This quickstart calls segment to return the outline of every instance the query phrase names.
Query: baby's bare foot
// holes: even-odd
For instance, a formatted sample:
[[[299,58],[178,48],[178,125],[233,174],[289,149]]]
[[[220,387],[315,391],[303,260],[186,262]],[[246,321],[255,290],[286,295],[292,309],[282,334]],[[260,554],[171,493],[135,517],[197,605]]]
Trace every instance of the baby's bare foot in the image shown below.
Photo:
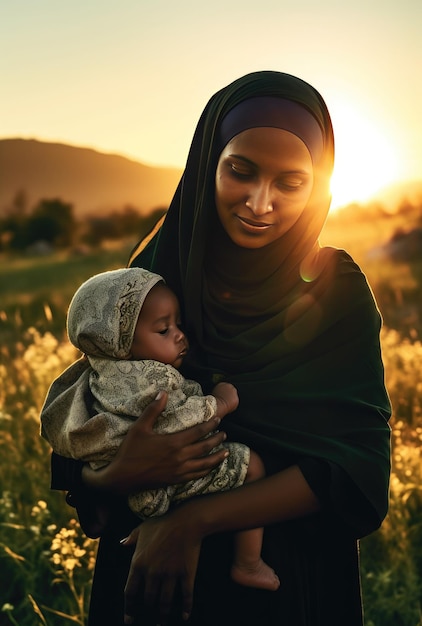
[[[231,571],[232,578],[236,583],[246,586],[275,591],[280,587],[280,581],[277,575],[272,568],[265,563],[261,558],[260,560],[253,564],[241,564],[237,563],[233,564]]]

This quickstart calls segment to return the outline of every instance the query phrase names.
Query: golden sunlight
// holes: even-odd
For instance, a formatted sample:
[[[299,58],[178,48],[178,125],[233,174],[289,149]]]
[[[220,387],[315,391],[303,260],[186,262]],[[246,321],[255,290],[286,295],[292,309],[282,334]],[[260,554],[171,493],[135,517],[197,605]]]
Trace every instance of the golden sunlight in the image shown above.
[[[361,113],[355,107],[340,101],[331,104],[331,112],[335,135],[336,150],[335,167],[331,183],[332,199],[332,206],[333,210],[354,202],[364,202],[370,200],[373,195],[397,178],[398,162],[397,155],[388,133],[382,131],[379,121],[375,122]]]

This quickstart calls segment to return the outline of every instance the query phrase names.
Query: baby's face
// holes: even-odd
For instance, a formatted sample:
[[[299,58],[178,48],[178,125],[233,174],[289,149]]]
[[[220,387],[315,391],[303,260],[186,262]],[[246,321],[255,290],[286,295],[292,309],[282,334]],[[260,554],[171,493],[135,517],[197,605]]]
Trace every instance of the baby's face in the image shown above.
[[[140,312],[135,330],[131,351],[131,359],[141,360],[148,359],[155,360],[179,368],[188,349],[188,340],[180,328],[180,311],[177,299],[173,292],[163,284],[159,283],[153,287],[147,296]]]

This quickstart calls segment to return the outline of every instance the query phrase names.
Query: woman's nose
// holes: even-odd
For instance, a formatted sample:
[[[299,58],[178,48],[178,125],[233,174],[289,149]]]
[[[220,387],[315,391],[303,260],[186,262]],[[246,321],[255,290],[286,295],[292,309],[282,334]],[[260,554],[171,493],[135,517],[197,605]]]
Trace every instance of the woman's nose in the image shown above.
[[[273,211],[273,204],[271,192],[271,188],[266,184],[262,183],[264,184],[257,185],[250,193],[246,202],[246,205],[256,216],[265,214]]]

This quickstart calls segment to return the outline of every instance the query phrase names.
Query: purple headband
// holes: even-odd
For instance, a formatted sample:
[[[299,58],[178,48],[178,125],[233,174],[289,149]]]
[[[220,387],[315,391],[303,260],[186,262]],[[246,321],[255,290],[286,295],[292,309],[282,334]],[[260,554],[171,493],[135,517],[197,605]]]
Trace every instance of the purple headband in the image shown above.
[[[296,102],[279,97],[257,96],[243,101],[230,110],[221,122],[220,131],[221,150],[236,135],[248,129],[258,127],[273,127],[288,131],[300,138],[307,146],[314,164],[318,163],[323,151],[323,137],[321,129],[316,119],[306,108]]]

